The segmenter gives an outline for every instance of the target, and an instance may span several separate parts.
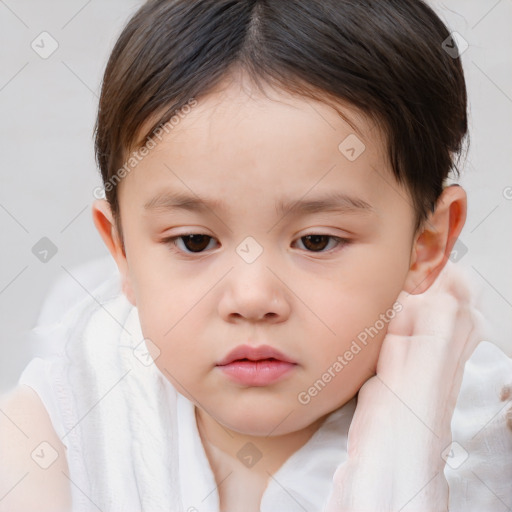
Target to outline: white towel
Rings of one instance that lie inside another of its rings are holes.
[[[179,493],[179,472],[177,456],[178,448],[176,417],[172,412],[176,410],[176,392],[153,363],[146,366],[148,359],[144,357],[145,347],[136,309],[120,294],[117,279],[112,279],[94,293],[96,300],[87,297],[70,311],[59,324],[46,327],[46,334],[59,335],[61,340],[61,354],[47,357],[58,410],[60,436],[67,448],[74,512],[89,512],[97,507],[103,511],[130,512],[141,511],[150,512],[184,512]],[[45,328],[39,328],[39,336],[45,335]]]

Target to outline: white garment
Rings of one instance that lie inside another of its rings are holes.
[[[88,512],[96,507],[105,512],[219,512],[217,487],[197,429],[193,404],[178,392],[147,357],[137,312],[121,293],[117,275],[101,286],[75,306],[53,330],[46,329],[46,335],[54,338],[52,344],[55,353],[32,359],[20,377],[19,384],[26,384],[37,392],[48,411],[57,434],[67,448],[74,512]],[[500,400],[501,387],[512,382],[512,360],[490,342],[481,342],[467,363],[452,425],[454,445],[445,470],[450,489],[450,512],[497,512],[512,507],[512,430],[506,426],[506,412],[512,400]],[[292,455],[271,479],[262,499],[261,512],[321,512],[326,505],[336,468],[346,460],[348,428],[357,402],[356,397],[330,415],[321,427],[303,447]]]

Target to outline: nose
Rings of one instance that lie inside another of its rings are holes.
[[[244,320],[252,322],[259,322],[264,321],[274,323],[284,322],[290,315],[290,291],[283,282],[287,281],[282,277],[276,277],[277,272],[267,266],[267,261],[261,258],[249,265],[243,261],[237,263],[224,282],[224,288],[218,307],[219,313],[223,319],[229,322]]]

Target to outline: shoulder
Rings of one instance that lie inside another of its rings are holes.
[[[54,429],[48,413],[36,392],[26,385],[20,385],[16,388],[0,396],[0,497],[0,512],[26,512],[37,510],[41,512],[50,511],[66,512],[70,510],[70,488],[65,448]]]

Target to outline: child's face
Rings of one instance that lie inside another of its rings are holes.
[[[155,364],[179,391],[229,429],[253,435],[283,434],[301,429],[347,402],[373,373],[389,320],[396,314],[392,307],[405,282],[410,267],[414,236],[414,217],[409,195],[393,178],[378,129],[351,110],[345,109],[360,129],[366,149],[352,162],[340,150],[338,145],[355,131],[327,105],[272,92],[273,101],[253,92],[252,98],[235,85],[202,100],[122,181],[119,192],[121,219],[127,257],[125,292],[137,306],[143,333],[161,350]],[[271,384],[250,386],[232,380],[216,364],[241,344],[273,346],[297,363],[279,380]],[[283,212],[275,208],[282,200],[290,204],[323,198],[333,194],[343,194],[369,203],[370,209]],[[218,200],[221,206],[196,210],[181,208],[145,208],[146,203],[171,193]],[[180,239],[175,246],[164,239],[192,233],[203,234],[213,238]],[[347,238],[350,243],[338,245],[326,236]],[[303,239],[307,235],[324,235],[318,238]],[[366,328],[366,346],[361,342]]]

